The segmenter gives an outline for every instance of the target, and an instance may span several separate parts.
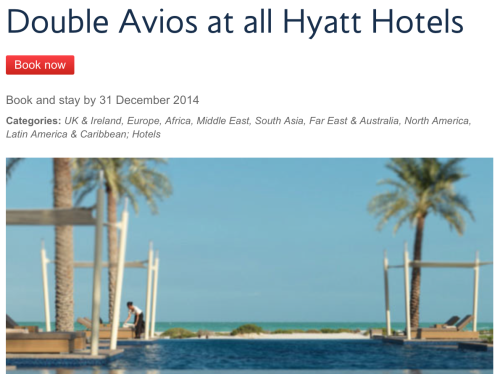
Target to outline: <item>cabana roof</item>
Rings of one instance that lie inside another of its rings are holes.
[[[428,262],[414,261],[410,261],[408,265],[409,267],[428,268],[474,268],[477,266],[481,266],[490,265],[494,262],[478,262],[480,263],[472,262]],[[388,266],[388,268],[404,268],[404,265],[391,265],[393,266]]]
[[[68,225],[96,225],[96,220],[92,214],[94,208],[57,208],[53,209],[10,209],[6,211],[6,225],[53,225],[57,226]]]

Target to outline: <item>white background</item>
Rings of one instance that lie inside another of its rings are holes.
[[[1,55],[30,54],[75,55],[76,71],[75,76],[5,76],[5,57],[1,58],[0,91],[2,122],[1,149],[2,157],[112,157],[135,156],[180,157],[392,157],[396,156],[477,157],[496,157],[499,152],[497,131],[499,94],[498,2],[490,0],[481,2],[463,1],[295,1],[108,1],[35,1],[3,1],[0,6]],[[216,116],[267,117],[280,116],[391,117],[468,117],[472,126],[383,126],[229,127],[163,127],[161,139],[129,140],[5,140],[6,116],[22,116],[36,117],[95,116],[143,116],[164,118],[168,116]],[[92,108],[51,106],[5,106],[6,94],[17,96],[97,96],[104,95],[147,96],[199,95],[200,104],[196,106],[101,106]],[[32,18],[39,15],[67,19],[70,6],[81,17],[89,7],[93,16],[105,15],[110,23],[107,34],[36,34],[30,31],[19,34],[7,34],[7,8],[23,9]],[[383,15],[392,7],[395,16],[444,16],[445,9],[449,7],[451,16],[461,15],[464,32],[457,34],[388,33],[387,26],[381,26],[381,32],[373,35],[371,20],[373,7]],[[359,24],[362,34],[326,34],[320,31],[312,41],[307,32],[300,35],[298,25],[293,25],[289,34],[283,32],[284,8],[298,16],[301,8],[312,17],[358,13],[362,18]],[[198,33],[159,34],[157,29],[151,34],[136,34],[132,28],[122,34],[117,33],[127,8],[133,8],[136,17],[162,15],[197,16]],[[260,16],[260,8],[273,9],[273,34],[244,34],[243,29],[246,15]],[[209,34],[206,29],[211,15],[223,17],[227,12],[232,15],[233,34]],[[0,225],[4,244],[5,225]]]
[[[492,156],[496,139],[491,135],[497,121],[496,115],[498,80],[497,14],[491,1],[491,8],[463,1],[425,1],[402,3],[398,1],[316,2],[283,1],[235,3],[231,1],[148,2],[147,6],[135,1],[116,2],[88,1],[84,7],[75,2],[4,2],[2,8],[3,54],[75,54],[76,72],[75,76],[2,76],[1,94],[42,96],[79,95],[171,96],[176,94],[199,95],[199,106],[173,107],[101,107],[90,110],[56,107],[5,107],[2,98],[2,112],[14,116],[22,114],[51,115],[137,116],[198,115],[274,116],[399,117],[468,117],[473,122],[470,128],[458,126],[427,127],[275,127],[183,127],[171,128],[157,141],[112,141],[113,146],[94,147],[87,141],[13,141],[11,155],[29,147],[39,155],[53,156],[56,149],[59,155],[86,156],[93,147],[102,156],[134,155],[179,156],[401,156],[459,155]],[[110,23],[108,34],[36,34],[29,30],[19,34],[6,34],[7,8],[21,8],[33,18],[39,15],[68,18],[68,8],[73,5],[74,13],[83,16],[89,7],[94,15],[106,15]],[[448,7],[451,15],[461,15],[464,30],[462,34],[372,33],[371,17],[374,6],[384,15],[392,7],[395,15],[443,16]],[[312,41],[295,26],[289,34],[283,33],[283,12],[285,8],[298,15],[302,7],[310,16],[352,14],[360,14],[362,34],[318,34]],[[119,27],[127,9],[132,7],[136,17],[160,15],[161,6],[164,15],[197,16],[198,32],[194,34],[136,33],[132,29],[119,35]],[[244,34],[245,15],[260,15],[260,8],[273,8],[273,34]],[[206,29],[210,15],[224,16],[228,11],[233,16],[234,34],[209,34]]]

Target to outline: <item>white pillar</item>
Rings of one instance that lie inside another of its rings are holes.
[[[477,250],[476,255],[476,257],[474,271],[474,283],[473,304],[473,331],[476,332],[477,330],[477,325],[478,303],[478,295],[479,273],[479,253]]]
[[[154,267],[154,274],[153,289],[151,317],[151,329],[150,336],[154,338],[155,334],[156,311],[157,293],[158,280],[159,266],[159,259],[158,255],[156,256]]]
[[[145,340],[149,339],[151,308],[151,287],[152,283],[153,251],[153,244],[154,243],[150,242],[150,246],[148,258],[147,278],[147,282],[146,305],[145,328]]]
[[[48,286],[47,267],[48,259],[47,261],[46,252],[44,246],[44,241],[42,241],[41,257],[42,273],[43,290],[44,298],[44,306],[45,318],[46,330],[44,331],[51,332],[50,315],[49,292]]]
[[[411,341],[411,334],[410,311],[410,295],[409,272],[409,263],[407,245],[405,241],[404,258],[404,269],[405,291],[405,298],[406,320],[406,331],[407,339]]]
[[[117,346],[117,339],[120,320],[120,313],[122,290],[125,260],[128,222],[128,214],[127,209],[128,201],[125,199],[124,209],[122,213],[120,228],[120,235],[119,250],[117,264],[117,284],[116,284],[113,314],[113,319],[111,329],[110,349],[115,350]]]
[[[391,336],[392,335],[391,330],[390,307],[389,302],[389,283],[388,274],[389,266],[387,256],[387,251],[384,251],[384,276],[385,294],[385,298],[386,320],[386,324],[387,336]]]
[[[92,303],[91,348],[91,355],[98,355],[99,345],[100,310],[101,292],[102,259],[102,244],[103,236],[104,214],[104,191],[102,187],[102,171],[101,173],[101,184],[97,192],[96,217],[95,242],[93,284]]]

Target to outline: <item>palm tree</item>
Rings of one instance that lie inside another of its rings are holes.
[[[73,233],[72,226],[56,226],[55,231],[55,256],[56,304],[56,331],[74,331],[74,309],[73,286]],[[73,206],[72,201],[72,186],[71,163],[69,158],[53,158],[53,165],[54,182],[53,189],[54,208],[70,208]],[[7,180],[11,177],[14,170],[23,159],[19,158],[11,158],[7,160],[6,170]]]
[[[394,158],[387,164],[387,168],[396,174],[397,179],[385,179],[378,183],[392,187],[393,190],[376,195],[371,200],[368,207],[370,213],[380,218],[378,229],[382,228],[391,218],[397,219],[394,229],[395,234],[404,222],[408,222],[416,228],[413,255],[413,261],[420,261],[422,257],[423,236],[426,217],[431,213],[445,219],[449,224],[451,229],[462,235],[465,229],[465,220],[461,213],[466,212],[474,221],[474,216],[468,205],[466,198],[455,191],[455,183],[467,177],[460,164],[462,160],[456,158],[443,162],[435,158],[424,158],[420,159],[406,158]],[[412,267],[410,311],[412,327],[419,327],[419,311],[421,272],[420,268]]]
[[[158,213],[157,201],[169,196],[172,191],[170,182],[167,176],[155,169],[156,165],[166,163],[166,159],[136,159],[114,158],[95,158],[93,159],[75,159],[73,165],[75,171],[73,180],[75,192],[77,193],[77,205],[90,192],[96,188],[98,184],[100,170],[104,172],[107,201],[108,231],[108,256],[109,266],[108,270],[109,312],[109,318],[110,324],[113,319],[114,299],[116,286],[118,250],[118,238],[116,226],[117,221],[117,203],[121,198],[126,197],[130,200],[134,210],[138,212],[138,204],[137,197],[141,196],[145,198],[153,213]]]
[[[73,331],[74,327],[74,309],[73,286],[74,272],[73,263],[74,259],[73,254],[73,227],[68,225],[55,227],[55,264],[56,286],[56,331]],[[73,206],[72,199],[72,182],[71,163],[69,158],[53,158],[54,183],[53,190],[54,208],[70,208]]]

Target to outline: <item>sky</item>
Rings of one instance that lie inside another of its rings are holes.
[[[149,240],[160,253],[157,321],[187,322],[192,321],[215,322],[383,322],[385,317],[383,273],[383,251],[387,249],[390,264],[402,264],[404,241],[412,248],[415,230],[407,224],[394,236],[391,223],[381,231],[376,231],[377,219],[368,214],[367,205],[372,196],[387,189],[376,182],[393,175],[386,167],[387,159],[169,159],[168,164],[161,167],[173,185],[173,195],[159,203],[159,214],[152,214],[144,200],[140,200],[139,214],[130,214],[126,260],[146,260]],[[493,159],[467,159],[462,163],[469,177],[457,183],[457,190],[467,196],[476,221],[467,220],[467,230],[462,237],[452,231],[444,220],[431,215],[426,221],[423,249],[423,261],[473,261],[478,250],[483,261],[493,261]],[[54,259],[54,229],[50,227],[18,227],[8,226],[6,245],[7,312],[18,321],[44,321],[40,257],[40,241],[45,240],[48,257]],[[445,321],[452,315],[463,316],[472,312],[473,274],[472,269],[422,269],[421,322]],[[27,159],[20,164],[7,184],[7,208],[50,208],[52,204],[52,159]],[[146,294],[146,271],[142,269],[125,269],[122,316],[126,313],[125,301],[130,300],[144,310]],[[75,317],[91,316],[92,269],[75,269]],[[493,322],[493,266],[481,267],[478,321]],[[390,296],[392,321],[404,321],[403,270],[394,268],[390,273]],[[74,228],[75,261],[92,261],[94,247],[94,231],[90,228]],[[104,268],[101,315],[107,320],[107,272]],[[54,264],[48,268],[52,320],[54,316]],[[81,205],[90,206],[95,203],[95,194],[91,194]],[[104,260],[108,256],[105,244]]]

